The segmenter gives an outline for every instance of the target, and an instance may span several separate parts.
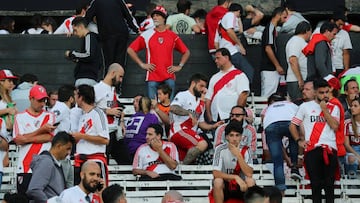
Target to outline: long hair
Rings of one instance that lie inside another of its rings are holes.
[[[357,131],[358,127],[357,129],[357,123],[355,119],[356,116],[354,115],[352,115],[351,120],[352,124],[352,128],[354,133],[355,138],[358,138],[359,136],[358,129]],[[360,97],[357,97],[353,100],[352,100],[351,104],[356,101],[360,104]]]
[[[10,94],[10,90],[5,89],[5,88],[2,84],[1,82],[0,85],[0,99],[5,101],[7,103],[11,103],[12,101],[11,95]],[[10,80],[9,78],[8,80]]]
[[[151,102],[150,98],[146,97],[142,97],[139,101],[139,110],[145,114],[149,113],[151,108]]]

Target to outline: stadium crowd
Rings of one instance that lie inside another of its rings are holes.
[[[230,0],[218,0],[218,4],[208,12],[202,9],[195,11],[191,17],[191,1],[179,0],[177,4],[178,13],[169,15],[163,6],[149,3],[146,18],[139,26],[124,0],[94,0],[78,7],[75,15],[67,19],[58,28],[50,17],[32,16],[33,27],[25,30],[22,34],[62,34],[84,38],[83,44],[79,50],[67,50],[64,55],[76,64],[74,74],[75,84],[65,84],[55,91],[47,91],[34,74],[15,75],[10,69],[0,69],[0,158],[0,171],[8,165],[8,149],[11,142],[19,147],[17,169],[17,197],[10,193],[5,196],[6,202],[26,201],[20,198],[27,198],[31,202],[127,202],[122,188],[117,185],[110,186],[107,166],[111,158],[119,164],[133,165],[133,175],[139,175],[141,180],[182,180],[176,169],[179,164],[213,164],[213,189],[209,194],[210,202],[218,203],[236,199],[246,202],[269,202],[270,191],[256,185],[252,166],[259,163],[256,148],[263,148],[262,163],[272,163],[276,192],[285,195],[284,161],[291,170],[291,178],[298,180],[309,179],[314,203],[322,202],[321,190],[324,189],[327,203],[334,202],[334,182],[345,176],[351,179],[358,178],[360,154],[360,120],[359,69],[350,67],[350,53],[352,46],[348,31],[359,31],[358,26],[347,22],[346,9],[339,7],[328,21],[320,22],[314,31],[308,21],[289,4],[274,9],[267,26],[260,26],[264,14],[254,5],[243,6]],[[189,76],[188,90],[176,92],[176,74],[184,68],[192,53],[177,34],[204,34],[208,36],[208,50],[219,70],[215,75],[194,74]],[[245,57],[247,53],[244,44],[255,41],[261,43],[262,51],[261,66],[261,96],[268,98],[268,106],[261,112],[262,126],[254,126],[254,112],[246,106],[254,76],[254,69]],[[133,98],[134,114],[126,117],[123,104],[119,100],[120,87],[127,70],[125,59],[127,54],[146,74],[147,94],[140,93]],[[280,65],[277,53],[276,39],[280,32],[293,34],[285,47],[287,67]],[[0,34],[13,33],[15,21],[8,17],[3,17],[0,24]],[[182,202],[181,193],[170,191],[163,197],[163,202]],[[180,61],[174,61],[173,56],[174,49],[181,54]],[[262,133],[262,146],[257,146],[257,132]],[[129,34],[137,34],[137,38],[128,46]],[[146,49],[146,58],[141,58],[137,53]],[[300,167],[306,169],[304,178],[299,171]],[[106,70],[104,76],[99,75],[102,69]]]

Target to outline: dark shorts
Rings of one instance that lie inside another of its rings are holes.
[[[231,182],[226,181],[224,181],[224,187],[223,191],[224,195],[224,201],[225,201],[229,199],[237,199],[244,200],[244,191],[243,193],[240,189],[240,187],[237,183],[235,187],[232,187],[230,183]]]

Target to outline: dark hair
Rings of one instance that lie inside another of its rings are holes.
[[[65,85],[61,86],[58,90],[58,101],[63,102],[69,101],[70,97],[74,97],[74,92],[76,89],[74,85],[66,84],[68,85]]]
[[[32,18],[30,20],[31,25],[35,28],[37,28],[41,27],[42,23],[42,15],[38,14],[34,14]]]
[[[176,4],[178,12],[181,13],[185,13],[186,10],[191,8],[192,3],[190,1],[186,0],[178,0],[177,4]]]
[[[64,131],[61,131],[57,133],[53,138],[51,142],[52,146],[54,146],[58,144],[64,145],[70,142],[70,143],[75,144],[75,140],[73,136]]]
[[[50,97],[52,95],[58,95],[58,90],[51,90],[49,91],[48,92],[48,96]]]
[[[231,62],[231,55],[228,49],[226,48],[221,48],[217,49],[215,53],[216,53],[220,52],[222,56],[228,56],[228,57]]]
[[[190,86],[192,82],[206,81],[205,82],[207,83],[208,82],[208,78],[204,75],[199,73],[195,73],[197,74],[192,75],[189,82],[189,84]]]
[[[156,134],[159,135],[160,135],[160,138],[162,136],[164,132],[163,131],[163,127],[159,124],[152,124],[147,127],[149,128],[153,128],[154,129]]]
[[[311,26],[308,22],[304,21],[300,22],[296,27],[295,31],[295,35],[301,34],[305,34],[307,32],[312,30]]]
[[[232,3],[229,8],[228,10],[231,11],[240,11],[241,16],[243,13],[243,8],[240,4],[236,3]]]
[[[91,105],[94,104],[95,100],[95,94],[94,89],[93,87],[89,85],[84,84],[77,87],[78,92],[78,96],[82,98],[84,102]]]
[[[4,195],[4,199],[2,199],[8,203],[28,203],[29,201],[25,195],[20,194],[16,193],[11,193],[9,192]]]
[[[156,7],[156,4],[155,4],[151,2],[146,6],[146,13],[147,15],[151,15],[151,14]]]
[[[196,10],[193,14],[192,17],[195,18],[205,19],[207,14],[207,11],[204,9],[200,9]]]
[[[272,18],[279,14],[280,15],[285,11],[286,11],[284,7],[278,7],[274,9],[271,16]]]
[[[49,16],[48,17],[44,17],[42,21],[42,25],[51,25],[53,30],[54,31],[55,31],[57,27],[57,23],[54,18],[53,18]]]
[[[321,25],[320,29],[320,33],[322,34],[326,32],[327,31],[331,32],[332,31],[336,28],[337,29],[338,29],[337,25],[335,23],[329,22],[327,22],[329,21],[325,22]]]
[[[164,94],[168,94],[170,96],[172,92],[172,89],[168,84],[164,83],[162,84],[160,84],[157,88],[157,90],[161,90]]]
[[[75,26],[83,25],[85,28],[88,26],[88,22],[85,17],[83,17],[77,16],[79,17],[75,17],[72,22],[72,25]]]
[[[263,189],[265,193],[265,196],[269,197],[269,199],[270,203],[282,203],[282,196],[281,192],[278,188],[274,186],[269,186],[271,187],[264,187]]]
[[[123,189],[124,188],[117,184],[114,184],[104,189],[102,193],[102,199],[104,203],[116,203],[118,199],[124,195]]]
[[[225,130],[225,135],[227,135],[231,133],[233,131],[237,132],[241,134],[243,133],[243,127],[242,122],[236,121],[237,120],[232,120],[226,125]]]
[[[238,105],[236,105],[232,107],[230,113],[236,108],[238,108],[242,109],[245,115],[246,116],[247,116],[247,112],[245,108],[245,107]]]
[[[291,2],[286,1],[283,6],[284,7],[291,11],[295,11],[295,7],[293,3]]]
[[[285,101],[286,99],[283,95],[276,93],[271,94],[268,98],[268,104],[270,104],[274,102],[281,101]]]
[[[347,21],[347,17],[345,15],[345,11],[337,10],[335,11],[334,11],[331,19],[335,21],[341,20],[345,22]]]
[[[13,28],[12,23],[16,22],[15,21],[13,18],[6,16],[2,18],[0,22],[0,29],[4,29],[6,30],[10,33],[12,33],[14,31]]]
[[[344,87],[344,91],[348,91],[348,84],[351,82],[355,82],[359,85],[355,77],[353,77],[351,78],[345,82]]]
[[[319,80],[314,80],[313,85],[314,83],[314,90],[317,90],[318,88],[329,87],[330,87],[327,81],[323,79],[317,79]]]
[[[78,2],[78,6],[76,7],[75,14],[77,15],[81,14],[82,10],[87,10],[88,6],[89,6],[90,2],[89,0],[81,0],[79,1]]]
[[[232,0],[218,0],[218,5],[222,5],[226,2],[230,2]]]
[[[260,198],[265,198],[265,193],[263,188],[259,186],[255,185],[256,186],[249,187],[247,191],[245,192],[244,197],[245,203],[251,203],[258,202],[255,200],[258,200]]]
[[[25,74],[20,77],[20,83],[25,82],[33,83],[37,81],[38,81],[38,77],[35,75],[28,73]]]

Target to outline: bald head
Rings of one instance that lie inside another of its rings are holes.
[[[98,169],[100,172],[100,166],[94,161],[87,161],[82,165],[81,170],[81,172],[86,172],[90,170],[91,169]]]
[[[125,71],[121,65],[117,63],[114,63],[109,66],[108,71],[103,81],[107,84],[111,86],[116,86],[121,84],[124,76]]]
[[[162,203],[171,202],[177,201],[184,202],[183,197],[181,193],[175,190],[171,190],[167,192],[166,192],[162,200]]]

